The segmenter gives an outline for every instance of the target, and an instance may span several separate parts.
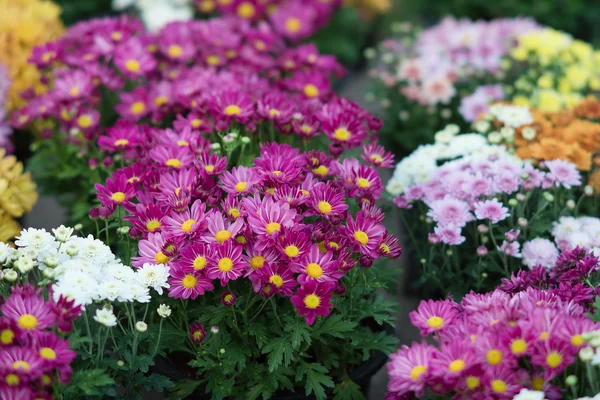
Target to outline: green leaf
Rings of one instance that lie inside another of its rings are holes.
[[[387,300],[383,295],[376,297],[373,302],[367,303],[361,308],[361,319],[371,317],[380,325],[387,324],[395,326],[395,320],[394,315],[397,315],[398,309],[398,303],[394,300]]]
[[[321,364],[314,363],[312,364],[307,364],[306,372],[306,385],[305,394],[307,395],[314,394],[317,399],[326,399],[325,387],[332,388],[335,386],[333,380],[326,374],[330,371]]]
[[[155,364],[154,363],[153,357],[148,354],[144,354],[146,355],[137,355],[133,361],[132,366],[133,370],[140,370],[140,371],[145,373],[149,371],[149,367]]]
[[[116,384],[113,378],[108,375],[101,369],[95,369],[89,370],[78,371],[74,373],[72,378],[65,393],[71,393],[76,394],[78,390],[82,392],[87,396],[98,396],[102,394],[106,388]]]
[[[318,324],[316,324],[312,332],[313,337],[324,342],[323,336],[331,336],[339,338],[344,338],[347,336],[345,334],[353,331],[357,326],[357,322],[353,321],[344,321],[343,316],[338,314],[339,315],[332,315],[326,318],[321,320]]]
[[[257,345],[259,349],[262,349],[264,345],[268,342],[268,338],[266,329],[264,325],[256,323],[257,324],[251,324],[248,328],[248,334],[255,337]]]
[[[241,372],[245,369],[248,356],[250,356],[250,350],[245,347],[235,346],[233,345],[228,348],[222,359],[223,363],[222,369],[223,374],[228,374],[233,373],[237,366],[237,371]]]
[[[303,319],[296,319],[295,324],[286,326],[285,330],[291,333],[291,343],[294,350],[298,350],[298,349],[303,342],[309,344],[311,343],[311,338],[309,329],[307,325]]]
[[[364,400],[365,398],[361,390],[360,386],[350,379],[345,379],[334,387],[334,400]]]
[[[167,400],[179,400],[187,397],[191,395],[198,387],[203,382],[200,380],[193,380],[186,379],[180,380],[175,384],[175,389],[171,392],[167,398]]]
[[[282,336],[274,339],[262,349],[262,354],[269,354],[267,359],[269,372],[272,372],[282,365],[288,366],[292,360],[293,356],[293,349],[291,344],[291,340],[289,336]]]
[[[154,373],[144,378],[143,384],[144,388],[148,391],[154,390],[158,392],[162,392],[173,387],[174,387],[174,383],[170,379],[165,376],[158,374]]]

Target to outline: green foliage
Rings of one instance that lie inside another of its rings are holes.
[[[114,379],[105,373],[104,369],[92,369],[90,370],[75,370],[75,371],[69,384],[63,394],[65,397],[69,398],[80,392],[87,396],[97,396],[114,392],[114,388],[116,387],[116,383]]]

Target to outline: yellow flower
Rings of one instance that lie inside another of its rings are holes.
[[[5,149],[0,149],[0,215],[7,215],[13,218],[20,218],[25,212],[30,212],[37,200],[38,195],[35,190],[35,186],[29,173],[23,173],[23,164],[17,161],[15,156],[5,156]]]
[[[576,89],[583,89],[586,85],[588,81],[589,77],[588,72],[584,70],[584,69],[577,65],[573,65],[568,67],[566,71],[566,75],[567,79],[572,86]]]
[[[537,82],[538,87],[544,89],[549,89],[553,87],[554,83],[551,75],[547,74],[545,74],[540,77]]]
[[[561,109],[563,104],[562,99],[559,93],[555,91],[551,90],[541,90],[538,94],[537,105],[540,110],[544,112],[557,112]]]
[[[46,42],[57,39],[62,33],[64,29],[59,17],[61,12],[60,7],[51,1],[45,0],[0,0],[0,62],[8,67],[9,74],[13,82],[9,93],[8,102],[9,110],[22,106],[24,103],[18,94],[32,87],[37,93],[41,93],[46,89],[40,82],[40,77],[36,68],[27,62],[33,48]]]
[[[21,228],[19,224],[7,214],[0,214],[0,242],[4,243],[9,241],[19,234]]]
[[[514,105],[521,106],[530,106],[531,102],[530,101],[527,97],[522,95],[519,95],[514,97],[512,102]]]

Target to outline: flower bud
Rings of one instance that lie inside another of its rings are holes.
[[[221,300],[222,304],[229,307],[234,305],[236,302],[236,296],[233,292],[226,290],[221,296]]]
[[[489,229],[486,225],[482,224],[479,224],[477,228],[480,233],[486,233],[490,230]]]
[[[371,268],[373,264],[373,258],[366,255],[361,255],[359,259],[359,262],[362,267],[367,268]]]
[[[336,287],[335,286],[334,291],[337,295],[341,296],[345,294],[346,290],[346,286],[340,281],[338,281]]]
[[[488,276],[489,275],[485,272],[484,272],[480,275],[484,278],[487,278]]]
[[[340,143],[336,143],[334,142],[330,144],[328,148],[330,154],[334,157],[338,157],[343,153],[344,149],[343,145]]]
[[[502,140],[502,135],[498,132],[491,132],[488,136],[488,141],[493,144],[497,144],[501,142]]]
[[[113,157],[107,156],[103,159],[103,162],[102,162],[105,167],[111,167],[114,163]]]
[[[488,254],[488,250],[487,247],[483,246],[480,246],[477,248],[477,252],[478,256],[483,257],[487,255]]]
[[[76,231],[81,231],[83,229],[83,225],[81,224],[78,224],[74,225],[73,229]]]
[[[517,193],[516,195],[516,199],[520,202],[521,202],[525,201],[526,197],[525,195],[521,193]]]
[[[518,205],[518,200],[513,198],[509,200],[508,203],[511,207],[514,207]]]
[[[483,244],[487,244],[489,242],[489,238],[487,236],[483,236],[481,239],[481,240]]]
[[[568,375],[565,380],[565,384],[568,386],[575,386],[578,382],[577,376],[573,375]]]
[[[566,207],[571,210],[573,210],[574,209],[576,205],[574,201],[575,200],[568,200],[566,203]]]
[[[219,350],[220,354],[225,354],[226,352],[227,351],[223,348],[222,348]]]
[[[534,140],[537,134],[536,130],[530,127],[527,127],[522,130],[521,134],[524,139],[528,141]]]
[[[447,256],[451,256],[453,255],[453,251],[450,249],[449,248],[446,252]]]
[[[210,329],[213,334],[218,334],[219,332],[219,327],[215,325],[216,326],[212,326],[211,329]]]
[[[519,218],[518,221],[518,225],[521,227],[525,227],[529,224],[528,223],[527,219],[523,218]]]
[[[157,308],[157,312],[161,318],[166,318],[170,316],[172,311],[171,312],[171,308],[168,305],[162,304]]]
[[[124,361],[120,360],[117,361],[117,366],[122,367],[125,365]]]
[[[249,144],[251,141],[252,140],[248,137],[245,136],[241,138],[241,142],[244,144]]]
[[[584,194],[588,196],[592,196],[594,194],[594,190],[592,186],[588,185],[587,184],[584,188]]]
[[[485,133],[490,128],[490,124],[489,122],[484,120],[480,120],[480,121],[475,122],[474,127],[477,132],[481,133]]]
[[[210,147],[211,147],[212,150],[219,150],[221,147],[222,146],[218,143],[212,143]]]
[[[548,192],[544,192],[543,195],[544,199],[548,202],[553,202],[554,200],[554,196],[550,193]]]
[[[136,331],[141,333],[146,332],[148,327],[146,323],[142,321],[138,321],[137,323],[136,321],[135,327]]]
[[[18,273],[14,270],[10,269],[8,270],[4,270],[4,274],[3,278],[7,281],[9,282],[13,282],[17,280],[18,276]]]
[[[583,347],[579,352],[579,357],[582,361],[586,363],[592,360],[595,354],[593,349],[590,347]]]
[[[43,276],[48,279],[52,279],[53,278],[55,274],[54,270],[50,268],[47,268],[43,270]]]

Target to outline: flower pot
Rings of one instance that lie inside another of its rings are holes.
[[[349,376],[356,384],[360,386],[362,392],[366,395],[369,390],[371,379],[385,364],[389,357],[381,351],[373,352],[371,357],[351,371]],[[157,357],[155,360],[154,371],[163,375],[175,382],[185,379],[193,379],[195,375],[191,369],[184,364],[182,368],[180,362],[176,363],[169,359],[162,357]],[[316,397],[305,395],[303,388],[298,388],[297,391],[283,391],[275,393],[271,398],[273,400],[312,400]],[[187,400],[211,400],[211,394],[206,392],[206,385],[200,385],[191,395],[185,398]],[[386,325],[381,327],[373,323],[366,323],[375,330],[383,330],[392,335],[394,331],[392,326]],[[328,388],[326,390],[328,397],[332,394],[332,389]]]

